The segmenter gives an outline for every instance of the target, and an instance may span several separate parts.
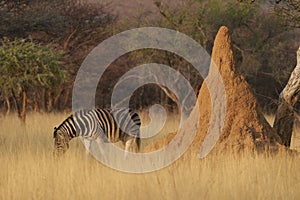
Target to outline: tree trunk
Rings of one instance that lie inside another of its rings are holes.
[[[49,90],[47,93],[48,100],[47,103],[47,112],[51,112],[53,108],[53,103],[52,92]]]
[[[59,101],[62,94],[64,90],[62,87],[59,87],[57,94],[55,95],[53,105],[54,109],[60,110],[59,109]]]
[[[292,134],[293,133],[294,117],[293,107],[286,102],[284,98],[282,98],[281,100],[280,98],[280,103],[277,110],[273,127],[282,140],[282,144],[286,146],[286,147],[290,147]]]
[[[21,121],[25,123],[26,117],[27,100],[27,91],[25,90],[23,90],[22,94],[23,92],[22,106]]]
[[[34,97],[33,98],[33,103],[32,101],[33,105],[33,108],[35,112],[40,112],[40,108],[39,103],[40,98],[39,89],[35,89],[34,94],[33,92]]]
[[[282,142],[286,147],[290,147],[292,134],[293,133],[294,117],[294,109],[298,100],[300,99],[300,47],[297,52],[297,64],[291,75],[289,80],[287,84],[283,90],[280,96],[280,103],[277,110],[273,127],[277,132],[277,133],[281,138]]]
[[[68,106],[67,106],[70,96],[72,89],[70,88],[66,88],[66,91],[65,96],[63,102],[63,106],[65,110],[66,107],[70,107]],[[72,105],[71,106],[72,108]]]
[[[35,100],[33,101],[34,107],[34,111],[36,112],[40,112],[40,108],[38,104],[37,100]]]
[[[13,90],[12,91],[12,96],[15,107],[16,108],[18,117],[20,117],[21,116],[20,105],[19,105],[15,94]]]
[[[7,117],[10,113],[11,107],[9,99],[6,95],[5,98],[5,100],[7,107],[6,115]]]
[[[45,112],[46,112],[46,104],[47,106],[46,97],[46,89],[44,88],[42,88],[41,97],[42,110]]]
[[[293,131],[291,144],[291,148],[298,150],[299,150],[300,145],[299,144],[300,125],[300,118],[299,113],[295,112],[297,113],[294,113],[294,118],[295,116]]]

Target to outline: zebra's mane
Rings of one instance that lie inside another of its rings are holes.
[[[73,114],[72,114],[64,120],[57,128],[58,130],[68,121],[70,120],[68,119],[73,119]]]
[[[68,120],[73,119],[73,114],[72,114],[64,120],[58,127],[54,127],[54,133],[53,137],[55,138],[57,134],[57,131],[61,129],[61,127],[63,127],[67,121],[70,121]]]

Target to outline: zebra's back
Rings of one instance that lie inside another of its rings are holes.
[[[78,111],[73,114],[73,118],[76,128],[77,136],[81,136],[85,138],[89,138],[93,139],[100,136],[106,141],[111,142],[116,142],[120,140],[124,142],[130,137],[134,137],[139,138],[140,136],[140,126],[141,124],[139,115],[131,110],[125,108],[112,110],[108,109],[94,108],[96,109],[82,110]]]
[[[120,109],[116,109],[112,110],[108,109],[101,109],[97,108],[96,111],[98,115],[97,115],[100,126],[103,131],[109,142],[116,142],[120,139],[121,141],[125,142],[128,137],[135,137],[139,138],[140,136],[140,126],[141,124],[140,119],[138,114],[129,109],[124,108]]]

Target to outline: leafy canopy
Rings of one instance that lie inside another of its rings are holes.
[[[0,72],[1,76],[0,79],[1,91],[8,94],[13,90],[14,92],[19,93],[24,90],[27,90],[36,87],[40,86],[48,88],[53,88],[62,83],[66,81],[66,72],[62,68],[63,60],[63,56],[62,52],[56,50],[50,46],[43,46],[24,39],[16,39],[12,41],[6,38],[4,38],[1,43],[0,50]]]

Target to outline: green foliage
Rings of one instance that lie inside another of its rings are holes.
[[[72,85],[77,71],[85,57],[93,48],[110,35],[113,28],[116,17],[110,11],[109,5],[102,2],[83,0],[79,1],[75,0],[49,0],[45,1],[37,0],[4,0],[0,2],[0,65],[0,105],[11,104],[14,111],[17,107],[17,105],[22,99],[20,91],[27,90],[28,94],[28,109],[39,111],[50,111],[54,109],[60,110],[70,106]],[[64,63],[64,71],[62,68],[62,60]],[[3,40],[1,46],[1,38],[8,38]],[[19,38],[25,38],[29,40],[17,39]]]
[[[284,25],[296,28],[300,28],[300,1],[296,0],[269,0],[269,4],[271,4],[276,14],[284,19],[286,24]],[[248,3],[259,2],[255,0],[248,1],[250,0],[238,0],[238,2],[244,2]]]
[[[231,30],[243,27],[248,26],[249,23],[253,22],[254,18],[258,13],[258,5],[255,4],[251,5],[243,3],[238,4],[230,1],[212,0],[214,1],[207,1],[209,2],[202,7],[204,11],[201,15],[201,23],[206,25],[207,34],[215,34],[215,32],[219,27],[223,25],[227,26]]]
[[[6,38],[5,37],[2,41],[0,48],[0,71],[1,77],[0,79],[1,91],[9,95],[12,90],[19,95],[20,91],[33,89],[37,87],[43,87],[51,89],[55,88],[58,85],[66,81],[67,76],[65,71],[62,68],[63,60],[63,56],[62,52],[56,50],[50,46],[44,46],[22,39],[17,39],[12,41]]]

